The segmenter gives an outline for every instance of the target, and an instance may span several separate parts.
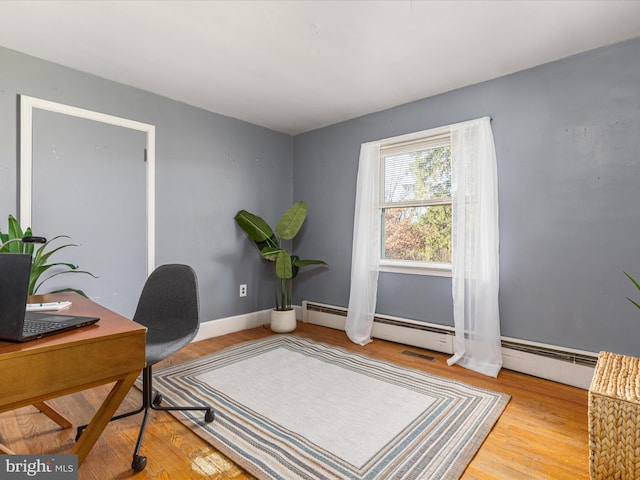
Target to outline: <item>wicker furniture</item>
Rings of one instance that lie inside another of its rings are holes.
[[[635,480],[640,479],[640,359],[607,352],[600,352],[589,393],[588,415],[589,419],[590,474],[592,480]]]

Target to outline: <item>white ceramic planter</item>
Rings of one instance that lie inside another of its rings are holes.
[[[276,310],[271,310],[271,322],[270,326],[272,331],[276,333],[287,333],[291,332],[295,330],[297,325],[296,320],[296,313],[294,309],[282,311]]]

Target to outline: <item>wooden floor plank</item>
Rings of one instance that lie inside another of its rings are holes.
[[[509,394],[512,398],[487,439],[462,476],[462,480],[522,479],[585,480],[589,478],[588,465],[587,394],[584,390],[505,370],[495,379],[478,374],[457,366],[447,366],[445,355],[384,341],[377,340],[364,347],[351,343],[341,331],[300,323],[296,335],[426,372]],[[185,480],[210,479],[253,480],[251,476],[235,465],[166,412],[151,412],[141,452],[149,458],[146,469],[136,475],[130,468],[132,451],[136,440],[141,414],[110,423],[78,471],[80,480],[125,479],[129,478]],[[0,415],[0,443],[18,453],[65,453],[74,443],[75,429],[62,429],[32,406]],[[190,344],[157,367],[184,362],[242,342],[258,339],[272,334],[267,328],[260,327]],[[49,404],[76,425],[87,423],[93,412],[108,392],[110,386],[105,386],[52,400]],[[140,392],[132,388],[119,411],[133,410],[141,400]],[[403,354],[404,350],[420,352],[436,358],[433,362],[422,358]]]

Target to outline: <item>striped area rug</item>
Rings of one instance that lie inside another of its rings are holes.
[[[423,373],[290,335],[280,335],[238,345],[199,359],[154,372],[154,382],[168,404],[177,405],[206,401],[217,411],[214,423],[204,424],[200,412],[172,412],[180,420],[239,465],[260,479],[294,480],[299,479],[458,479],[509,402],[509,396]]]

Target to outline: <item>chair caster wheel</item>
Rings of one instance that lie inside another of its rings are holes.
[[[135,472],[139,472],[143,470],[146,466],[147,462],[147,458],[144,456],[135,455],[132,462],[132,468]]]
[[[215,416],[214,410],[212,408],[208,408],[206,411],[204,419],[206,423],[210,423],[214,420]]]
[[[152,401],[152,404],[155,406],[159,406],[162,402],[163,398],[161,394],[160,393],[156,393]]]

